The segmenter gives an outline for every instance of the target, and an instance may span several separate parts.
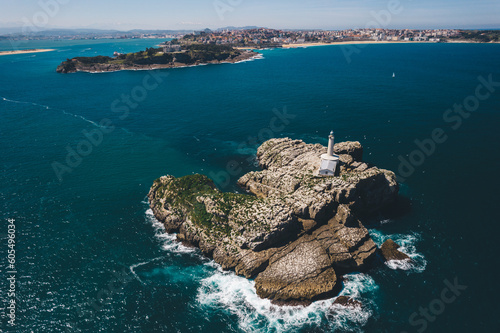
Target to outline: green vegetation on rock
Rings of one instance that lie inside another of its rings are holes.
[[[229,216],[234,207],[248,207],[253,202],[258,199],[251,195],[219,192],[212,180],[205,176],[196,174],[197,175],[190,175],[179,178],[172,178],[167,182],[162,182],[162,178],[155,180],[156,191],[160,197],[164,200],[164,208],[175,211],[180,216],[189,216],[196,225],[212,230],[221,232],[228,235],[232,229],[229,224]],[[203,201],[204,199],[209,200],[212,204],[208,213],[206,204]]]
[[[333,148],[340,158],[339,175],[330,177],[316,177],[313,172],[319,167],[319,157],[327,150],[324,146],[307,144],[298,140],[285,138],[270,140],[258,148],[257,156],[263,170],[248,173],[239,179],[238,184],[253,194],[221,193],[210,179],[201,175],[192,175],[179,178],[164,176],[155,181],[148,195],[150,206],[156,218],[163,223],[167,232],[176,233],[178,240],[197,247],[206,255],[212,258],[225,269],[233,269],[236,274],[255,279],[255,287],[259,296],[282,302],[308,302],[333,296],[340,290],[339,275],[370,268],[376,262],[378,250],[369,233],[357,216],[376,214],[383,208],[393,204],[397,198],[398,188],[394,173],[374,167],[362,162],[362,145],[358,142],[337,143]]]
[[[76,57],[65,61],[60,64],[57,69],[58,72],[67,73],[75,72],[79,70],[86,71],[103,71],[118,70],[126,68],[137,68],[143,66],[161,65],[164,67],[171,67],[207,63],[216,63],[226,61],[238,61],[239,57],[248,58],[254,55],[252,52],[248,52],[243,55],[243,52],[228,45],[202,44],[189,44],[183,46],[183,50],[174,52],[164,52],[164,48],[147,48],[143,51],[125,54],[119,54],[115,57],[102,56],[88,57]]]
[[[461,39],[484,43],[493,42],[500,42],[500,30],[462,30],[459,35],[455,37],[451,37],[450,40]]]

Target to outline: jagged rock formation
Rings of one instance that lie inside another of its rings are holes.
[[[383,257],[386,261],[395,260],[412,260],[409,256],[402,252],[398,250],[401,247],[391,239],[389,239],[383,243],[380,249],[380,251]]]
[[[336,304],[341,305],[345,307],[361,307],[362,305],[362,303],[346,296],[339,296],[334,302],[333,304]]]
[[[393,172],[376,168],[362,162],[362,148],[360,142],[346,142],[335,145],[335,152],[341,156],[339,174],[333,177],[316,177],[315,173],[319,166],[320,157],[327,149],[321,145],[306,144],[302,141],[285,138],[269,140],[260,147],[257,154],[262,171],[248,173],[239,179],[239,184],[256,196],[218,192],[211,180],[204,176],[198,175],[175,178],[167,175],[155,181],[149,193],[150,205],[157,219],[163,222],[168,232],[178,232],[178,239],[199,247],[206,255],[211,257],[225,269],[234,269],[237,274],[250,278],[254,278],[258,295],[281,303],[292,302],[308,302],[333,296],[341,289],[340,276],[348,272],[364,270],[369,267],[376,257],[378,249],[358,217],[371,214],[395,202],[398,194],[398,186]]]

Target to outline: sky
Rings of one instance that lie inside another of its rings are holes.
[[[127,30],[134,29],[147,29],[200,30],[206,28],[214,29],[230,26],[256,26],[280,29],[338,29],[371,27],[392,28],[458,28],[471,29],[500,28],[500,0],[266,0],[111,0],[0,0],[0,28],[31,25],[41,30],[53,28],[89,28]]]

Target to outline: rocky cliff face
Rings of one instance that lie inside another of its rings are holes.
[[[340,155],[341,164],[338,175],[331,177],[316,177],[315,173],[319,166],[319,156],[327,151],[325,147],[287,138],[269,140],[260,147],[257,154],[262,171],[248,173],[239,180],[239,184],[254,195],[223,193],[217,190],[211,180],[204,176],[198,175],[175,178],[167,175],[155,181],[149,193],[150,205],[157,219],[163,222],[168,232],[178,233],[178,239],[196,246],[226,269],[233,269],[238,274],[255,280],[258,295],[281,303],[294,302],[308,302],[333,296],[340,290],[340,276],[348,272],[364,270],[370,266],[379,250],[358,218],[373,213],[394,202],[398,194],[398,186],[393,172],[376,168],[362,162],[363,150],[359,142],[346,142],[335,145],[335,152]]]
[[[189,64],[181,63],[174,58],[173,62],[165,63],[137,64],[138,63],[126,63],[115,58],[104,57],[84,58],[78,57],[64,61],[56,68],[56,72],[61,73],[87,72],[94,73],[111,72],[125,70],[147,70],[173,68],[211,64],[234,63],[254,58],[259,54],[253,51],[238,51],[238,53],[223,60],[201,61],[196,61]]]

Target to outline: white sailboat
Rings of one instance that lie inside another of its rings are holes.
[[[396,77],[395,73],[394,72],[392,77],[394,77],[392,78]]]

